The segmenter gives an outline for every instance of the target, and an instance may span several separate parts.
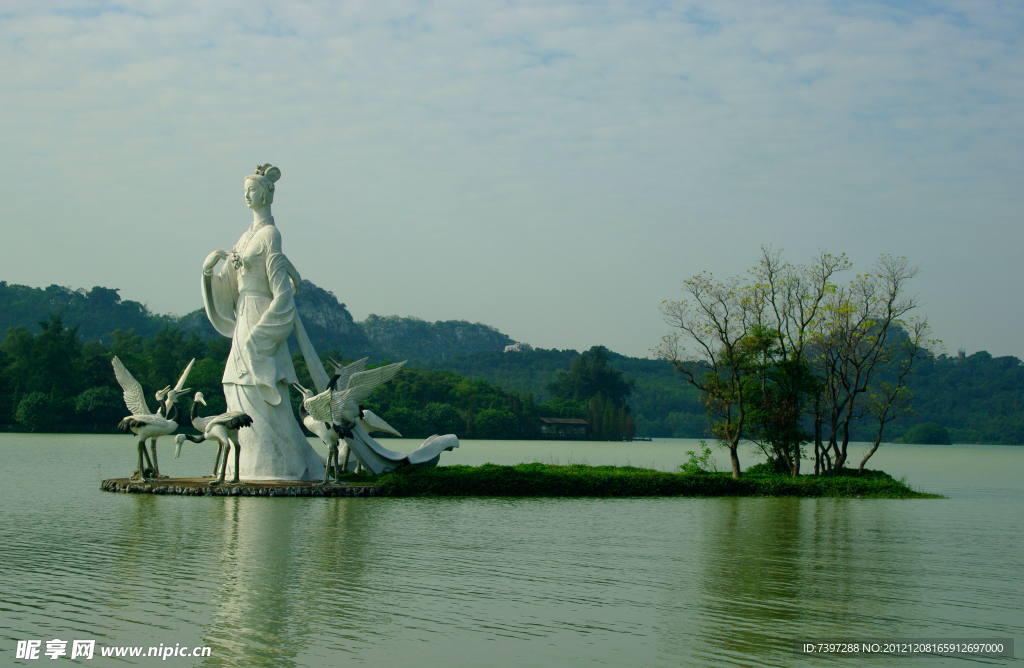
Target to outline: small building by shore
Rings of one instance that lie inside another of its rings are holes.
[[[541,417],[541,439],[548,439],[573,440],[585,440],[589,438],[589,425],[586,420],[579,418],[569,418]]]

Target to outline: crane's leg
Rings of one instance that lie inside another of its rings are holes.
[[[350,450],[347,442],[344,442],[340,449],[339,455],[341,463],[341,472],[346,474],[347,470],[348,461],[350,454],[349,455]]]
[[[144,481],[150,479],[146,474],[147,469],[143,467],[143,457],[144,455],[149,470],[153,471],[153,467],[145,442],[144,438],[138,442],[139,456],[139,477]]]
[[[231,446],[234,452],[234,475],[232,483],[236,484],[240,482],[239,475],[239,463],[240,449],[239,442],[236,440]],[[231,443],[230,439],[228,443]],[[225,464],[226,462],[226,456],[225,458]]]
[[[329,452],[325,468],[325,474],[323,484],[328,483],[332,465],[335,465],[336,457],[336,446],[332,444],[328,444]],[[335,469],[335,478],[337,477]]]
[[[209,476],[203,476],[208,477],[215,478],[217,475],[222,453],[224,446],[218,440],[218,450],[214,465],[212,474]]]
[[[138,479],[145,480],[144,470],[143,465],[143,442],[139,441],[137,445],[138,465],[137,470],[131,479],[136,479],[136,474],[138,477]]]
[[[157,442],[157,438],[151,438],[151,445],[152,455],[153,469],[154,477],[160,478],[161,477],[165,477],[167,476],[162,476],[159,472],[157,457],[157,447],[156,449]]]
[[[210,485],[218,485],[224,482],[224,480],[226,473],[226,468],[228,460],[228,453],[227,451],[230,447],[230,441],[227,445],[221,444],[225,449],[225,451],[222,464],[218,479],[211,481]]]

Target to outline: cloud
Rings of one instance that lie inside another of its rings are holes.
[[[6,180],[9,216],[19,241],[0,252],[6,280],[34,284],[111,285],[161,311],[197,308],[194,269],[210,249],[231,244],[247,223],[241,203],[241,179],[257,162],[274,161],[284,173],[275,210],[289,254],[305,275],[333,290],[360,316],[372,312],[484,321],[534,345],[585,348],[599,342],[628,354],[643,354],[663,332],[656,304],[677,296],[680,279],[704,269],[736,274],[754,262],[760,242],[787,247],[795,260],[822,248],[848,252],[863,265],[881,252],[905,254],[924,265],[921,287],[939,331],[1001,352],[1024,355],[1016,336],[1024,320],[995,301],[969,300],[992,285],[1021,286],[1014,252],[1021,244],[1022,8],[1000,2],[887,4],[878,2],[669,5],[658,3],[359,3],[39,2],[0,11],[0,83],[5,131],[0,147],[18,165]],[[996,321],[996,328],[964,324],[966,303],[973,319]]]

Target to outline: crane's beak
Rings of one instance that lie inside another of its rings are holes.
[[[176,459],[179,457],[182,444],[185,439],[175,438],[176,445],[174,458]]]
[[[206,407],[207,403],[202,395],[201,395],[197,397],[196,396],[196,400],[203,404]]]

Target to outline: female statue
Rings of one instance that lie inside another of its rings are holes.
[[[294,299],[300,280],[298,273],[282,251],[281,238],[271,214],[276,182],[281,176],[279,168],[263,163],[244,180],[246,205],[253,211],[253,223],[229,252],[218,250],[210,253],[203,265],[202,289],[205,308],[209,319],[218,332],[233,339],[230,353],[222,380],[228,411],[242,411],[253,419],[252,428],[240,432],[240,476],[245,479],[274,479],[311,480],[323,478],[323,461],[306,440],[294,416],[289,398],[289,387],[297,380],[286,340],[298,320]],[[218,272],[213,271],[220,260],[226,260]]]

